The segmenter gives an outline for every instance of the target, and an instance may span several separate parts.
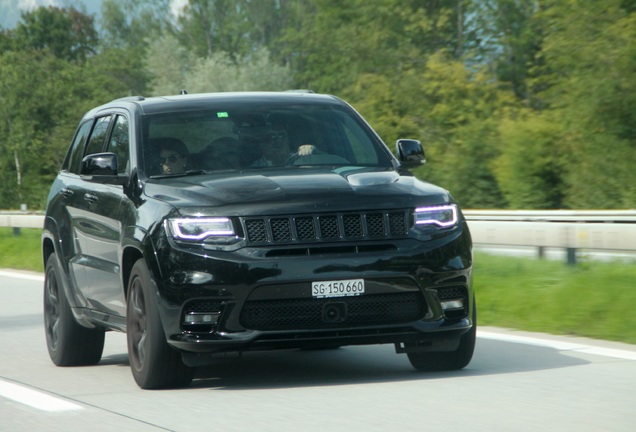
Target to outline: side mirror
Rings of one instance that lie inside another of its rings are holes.
[[[396,152],[399,160],[403,166],[408,168],[412,167],[416,167],[425,163],[426,161],[425,154],[420,141],[409,139],[400,139],[396,141]]]
[[[122,185],[128,183],[128,176],[122,175],[118,175],[118,157],[113,153],[98,153],[85,156],[81,161],[80,176],[83,180],[90,182],[106,184],[117,184]]]

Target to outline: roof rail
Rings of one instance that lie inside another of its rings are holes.
[[[126,96],[128,97],[124,97],[116,99],[110,102],[123,101],[141,101],[145,100],[145,97],[141,96]]]
[[[290,90],[285,90],[285,92],[296,93],[311,93],[311,94],[315,93],[315,91],[308,89],[288,89]]]

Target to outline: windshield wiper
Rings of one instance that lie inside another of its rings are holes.
[[[209,173],[210,172],[205,170],[199,169],[195,169],[193,170],[189,170],[176,173],[168,174],[163,174],[150,176],[150,178],[154,179],[169,178],[188,176],[200,175]]]

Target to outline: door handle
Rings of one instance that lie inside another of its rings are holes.
[[[97,196],[92,194],[86,193],[84,196],[84,198],[85,200],[91,202],[89,203],[93,203],[99,200]]]
[[[74,192],[70,189],[66,188],[63,188],[60,192],[64,197],[68,198],[72,196]]]

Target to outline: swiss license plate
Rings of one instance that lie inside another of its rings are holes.
[[[316,298],[342,297],[345,296],[356,296],[364,294],[365,290],[364,279],[354,279],[352,280],[340,280],[328,281],[312,282],[312,296]]]

